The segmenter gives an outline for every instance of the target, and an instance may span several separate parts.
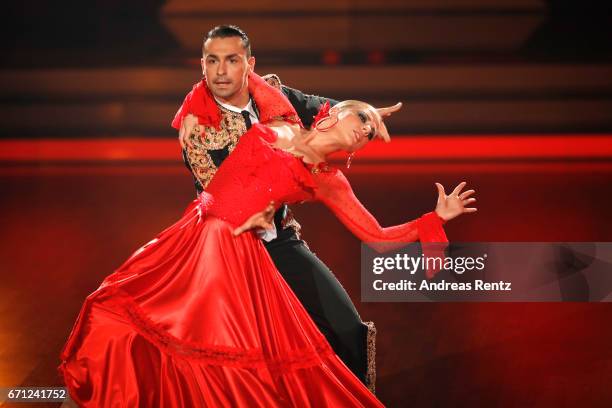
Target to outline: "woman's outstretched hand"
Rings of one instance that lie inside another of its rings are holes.
[[[247,221],[233,231],[233,235],[236,236],[242,233],[251,229],[261,228],[264,229],[270,229],[274,227],[273,222],[275,209],[273,200],[268,205],[263,211],[256,213],[250,217]]]
[[[467,182],[461,182],[452,192],[450,195],[446,195],[444,187],[439,183],[435,183],[438,190],[438,198],[435,210],[436,214],[445,221],[448,221],[464,213],[472,213],[477,211],[477,209],[472,207],[468,208],[466,206],[471,203],[475,202],[476,198],[467,198],[475,192],[474,190],[468,190],[462,193],[461,190],[466,186]]]

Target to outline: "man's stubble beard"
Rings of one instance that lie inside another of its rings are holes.
[[[235,90],[227,88],[228,89],[221,89],[215,84],[206,82],[213,95],[218,98],[229,104],[233,104],[228,102],[235,97],[240,96],[243,91],[248,95],[248,77],[243,81],[241,87]]]

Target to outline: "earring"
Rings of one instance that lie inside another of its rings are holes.
[[[332,128],[337,124],[338,120],[337,116],[327,116],[325,117],[320,119],[315,123],[315,127],[318,131],[323,132],[330,130]],[[335,119],[332,124],[325,127],[321,127],[321,123],[329,119]]]
[[[350,154],[349,155],[347,159],[346,166],[347,170],[348,169],[350,168],[352,161],[354,157],[355,153],[354,152]]]

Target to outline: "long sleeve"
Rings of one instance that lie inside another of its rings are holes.
[[[362,241],[374,243],[379,242],[410,242],[414,241],[444,243],[449,242],[442,227],[442,220],[433,212],[428,213],[417,219],[403,224],[389,227],[381,227],[377,220],[361,203],[355,195],[348,181],[342,172],[337,170],[315,174],[315,180],[318,187],[315,193],[315,198],[325,204],[350,231]]]
[[[323,202],[354,235],[377,251],[384,252],[399,248],[405,243],[419,240],[424,255],[429,258],[441,258],[443,263],[445,257],[444,252],[448,241],[442,226],[443,222],[439,216],[433,212],[428,213],[415,220],[399,225],[388,227],[381,227],[377,220],[360,202],[355,195],[348,181],[342,172],[337,170],[325,171],[313,175],[317,186],[314,196],[316,200]],[[440,269],[433,265],[426,272],[427,278],[432,278]]]

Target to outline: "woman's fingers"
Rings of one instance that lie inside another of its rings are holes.
[[[195,115],[191,114],[187,114],[183,119],[179,133],[179,138],[182,148],[188,147],[193,148],[193,144],[191,139],[191,135],[195,133],[199,132],[198,119]]]
[[[478,210],[475,208],[466,208],[466,206],[475,202],[476,202],[476,197],[469,197],[476,192],[473,190],[469,190],[462,193],[462,189],[468,184],[465,181],[458,184],[449,195],[446,195],[444,188],[441,184],[436,182],[435,184],[438,190],[438,202],[435,211],[440,217],[447,221],[456,217],[463,213],[472,213]]]
[[[437,188],[438,192],[438,202],[444,200],[445,196],[446,196],[444,188],[441,184],[436,182],[435,184]]]
[[[190,137],[193,131],[193,127],[189,126],[187,123],[183,123],[179,132],[179,140],[182,147],[183,148],[190,147],[188,148],[193,148],[193,146],[191,142]]]
[[[233,231],[233,235],[236,236],[248,230],[257,228],[270,229],[274,228],[273,224],[274,212],[275,212],[274,201],[270,201],[267,207],[262,211],[253,215],[243,224],[237,228]]]
[[[267,217],[269,217],[270,221],[273,219],[274,211],[275,210],[274,205],[274,201],[270,201],[270,202],[264,211],[264,215]]]
[[[465,182],[466,181],[462,182],[458,185],[455,188],[450,195],[459,195],[459,194],[463,188],[464,188],[467,183]]]
[[[270,228],[270,223],[265,220],[260,216],[254,219],[252,218],[239,227],[233,231],[234,236],[240,235],[242,233],[251,229],[258,228],[263,228],[267,229]]]
[[[464,192],[463,191],[460,195],[459,193],[459,198],[463,200],[464,200],[468,197],[474,193],[475,193],[475,190],[468,190]]]
[[[197,137],[201,136],[197,134],[200,130],[200,129],[198,125],[192,125],[194,126],[190,126],[187,128],[186,139],[186,144],[191,148],[193,148],[193,138],[189,136],[193,135]]]
[[[403,103],[399,102],[398,103],[392,106],[380,108],[376,108],[381,117],[387,117],[401,109]]]
[[[233,235],[236,236],[237,236],[246,231],[250,228],[247,227],[247,224],[246,223],[241,226],[237,228],[233,231]]]
[[[186,147],[184,139],[185,129],[184,125],[182,124],[179,130],[179,135],[178,139],[182,149],[186,149],[184,148]]]

